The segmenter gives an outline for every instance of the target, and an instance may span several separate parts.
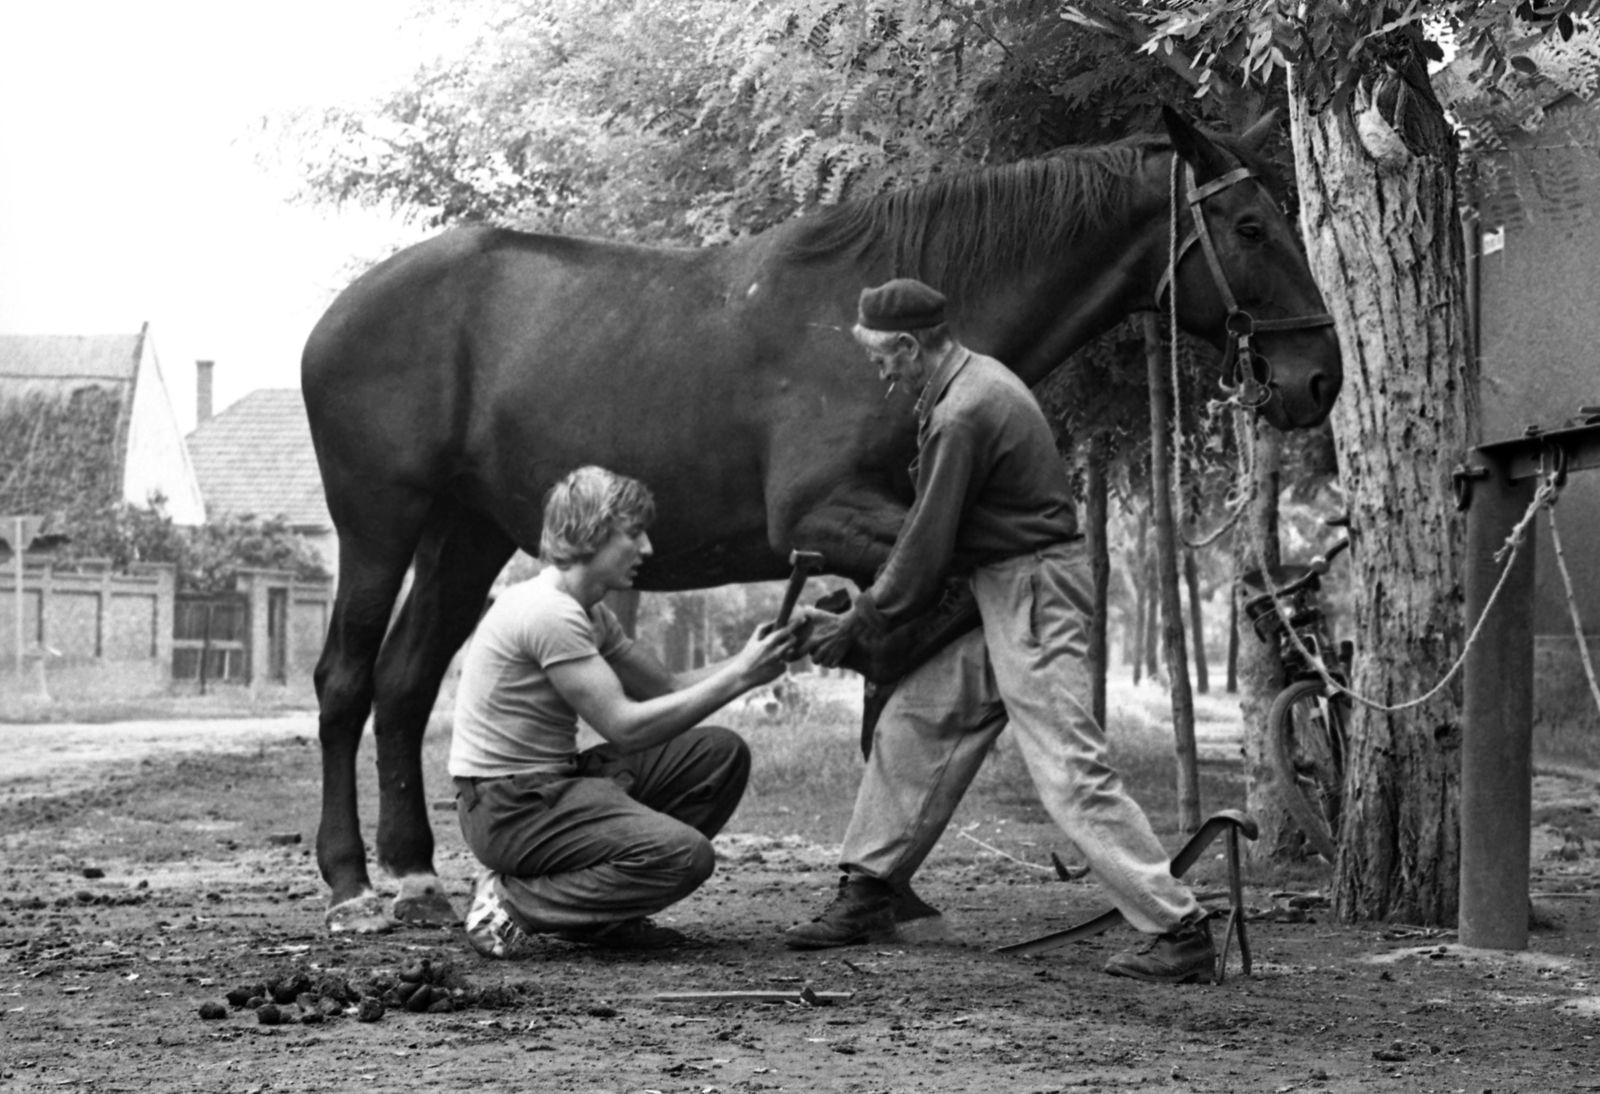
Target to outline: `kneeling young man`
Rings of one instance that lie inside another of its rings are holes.
[[[819,664],[836,665],[859,633],[885,630],[931,606],[948,571],[969,572],[982,623],[901,681],[882,711],[840,859],[844,873],[837,898],[816,920],[791,928],[785,941],[794,948],[820,948],[878,940],[938,916],[935,910],[910,898],[909,881],[943,831],[988,750],[1008,721],[1046,809],[1080,849],[1126,919],[1149,939],[1143,948],[1114,956],[1105,968],[1115,974],[1168,983],[1213,978],[1214,948],[1204,913],[1189,890],[1170,875],[1169,860],[1144,814],[1107,762],[1104,734],[1088,710],[1087,626],[1092,610],[1092,585],[1067,472],[1044,414],[1023,382],[1000,362],[965,348],[947,330],[943,295],[921,282],[902,278],[861,293],[855,336],[886,383],[906,385],[916,396],[919,452],[914,466],[916,497],[883,571],[842,617],[807,610],[813,630],[805,648]]]
[[[458,792],[458,815],[467,844],[487,870],[478,884],[465,924],[471,945],[486,957],[515,958],[530,952],[533,934],[550,933],[569,941],[621,948],[654,948],[682,942],[682,935],[646,919],[695,890],[714,870],[710,840],[732,815],[744,792],[750,764],[746,743],[731,731],[697,723],[737,696],[782,674],[797,623],[781,630],[759,629],[741,652],[682,679],[629,637],[602,599],[608,592],[628,589],[651,550],[647,529],[654,516],[654,499],[641,483],[598,467],[583,467],[566,476],[549,491],[544,503],[540,574],[500,595],[480,622],[465,656],[457,696],[449,768]],[[580,717],[606,742],[580,753],[575,746]]]

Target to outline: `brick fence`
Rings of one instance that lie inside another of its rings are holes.
[[[72,679],[119,685],[117,689],[165,685],[174,679],[175,652],[194,643],[175,638],[176,581],[171,564],[136,564],[128,573],[112,572],[107,564],[84,560],[64,566],[25,560],[20,598],[25,669],[19,681],[26,687],[38,678],[41,657],[50,674],[69,669]],[[250,685],[306,685],[321,650],[331,608],[332,581],[305,582],[286,571],[246,570],[237,575],[232,601],[243,602],[246,622],[241,635],[243,669],[231,677],[232,682]],[[8,564],[0,578],[0,687],[18,685],[16,623],[19,596],[13,570]]]

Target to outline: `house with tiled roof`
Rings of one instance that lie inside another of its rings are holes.
[[[137,333],[100,335],[0,335],[0,514],[43,515],[47,531],[68,533],[65,514],[123,501],[143,507],[155,493],[166,498],[166,511],[178,524],[200,524],[206,519],[203,500],[147,325]]]
[[[188,438],[189,450],[205,501],[213,516],[253,516],[264,519],[281,518],[316,547],[330,573],[336,570],[337,550],[301,393],[296,389],[257,389],[213,416],[208,414],[205,375],[201,375],[200,422]]]

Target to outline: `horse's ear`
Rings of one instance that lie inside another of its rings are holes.
[[[1164,103],[1162,109],[1163,119],[1176,153],[1194,169],[1197,183],[1202,183],[1220,175],[1234,167],[1231,157],[1177,111]]]
[[[1274,108],[1267,112],[1238,137],[1239,144],[1247,151],[1258,154],[1266,142],[1275,131],[1278,123],[1278,110]]]

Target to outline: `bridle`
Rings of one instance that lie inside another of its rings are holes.
[[[1259,409],[1272,399],[1273,375],[1270,359],[1254,350],[1251,340],[1256,333],[1320,328],[1334,324],[1331,315],[1326,313],[1278,319],[1259,320],[1238,305],[1219,258],[1201,207],[1205,199],[1259,173],[1251,167],[1241,166],[1197,187],[1192,165],[1184,164],[1187,201],[1193,224],[1179,244],[1176,231],[1180,217],[1177,199],[1177,167],[1180,157],[1174,155],[1171,179],[1171,244],[1168,264],[1157,284],[1155,299],[1158,309],[1165,294],[1174,287],[1177,267],[1196,242],[1200,243],[1216,286],[1227,309],[1222,388],[1229,393],[1230,401],[1250,409]],[[1262,361],[1261,377],[1257,375],[1255,360]]]

